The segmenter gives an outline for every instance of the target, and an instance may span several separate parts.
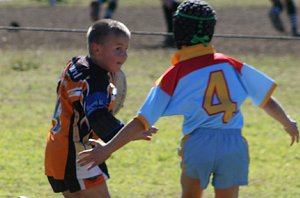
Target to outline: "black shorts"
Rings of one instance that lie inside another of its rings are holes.
[[[47,176],[50,184],[52,188],[55,193],[58,193],[66,191],[70,191],[71,193],[91,188],[95,187],[95,186],[103,184],[109,177],[106,165],[102,164],[98,167],[102,170],[102,174],[89,178],[83,179],[79,179],[75,176],[77,175],[71,176],[65,176],[64,180],[56,179],[51,176]]]

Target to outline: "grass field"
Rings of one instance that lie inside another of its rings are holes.
[[[56,80],[66,61],[66,58],[85,51],[56,51],[40,50],[38,51],[0,51],[2,58],[0,65],[1,73],[0,111],[1,119],[0,132],[0,149],[2,153],[0,160],[0,197],[16,197],[20,195],[26,195],[30,197],[61,197],[52,193],[43,172],[43,161],[46,136],[54,106]],[[111,178],[108,183],[112,197],[129,198],[151,197],[155,198],[176,197],[180,196],[179,176],[180,170],[177,154],[177,146],[180,140],[180,117],[161,118],[157,125],[160,130],[155,136],[152,142],[134,142],[112,156],[107,163],[110,169]],[[294,198],[300,195],[300,180],[297,174],[300,170],[300,162],[299,145],[289,147],[289,137],[283,131],[280,126],[247,101],[243,108],[246,121],[244,133],[250,144],[251,163],[250,168],[250,187],[241,187],[241,197],[277,197]],[[128,85],[128,93],[124,108],[119,113],[118,117],[126,122],[133,116],[145,97],[153,82],[169,64],[168,58],[173,50],[136,50],[130,50],[129,58],[124,68],[127,75]],[[255,66],[277,80],[279,87],[275,94],[286,109],[296,120],[300,120],[300,93],[298,77],[300,73],[299,68],[299,57],[265,57],[241,56],[237,54],[235,56]],[[210,187],[205,195],[213,198],[212,191]]]

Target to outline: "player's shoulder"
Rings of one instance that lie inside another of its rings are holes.
[[[73,81],[77,82],[85,79],[90,75],[91,71],[90,65],[88,60],[86,56],[76,56],[71,59],[68,64],[69,65],[66,71],[66,75]]]
[[[244,64],[243,62],[237,59],[230,56],[226,55],[222,53],[215,53],[214,55],[214,59],[219,61],[222,62],[226,62],[228,63],[234,68],[238,71],[240,72]]]

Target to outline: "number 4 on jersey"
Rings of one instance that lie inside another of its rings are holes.
[[[208,83],[208,85],[206,89],[203,103],[203,107],[207,113],[211,116],[216,114],[223,113],[223,123],[226,123],[230,121],[234,114],[237,110],[237,106],[236,103],[231,100],[229,91],[227,83],[222,70],[219,71],[217,71],[210,73],[210,77]],[[214,98],[216,98],[219,102],[215,102]]]

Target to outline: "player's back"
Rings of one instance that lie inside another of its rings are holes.
[[[195,128],[203,127],[206,128],[240,128],[242,125],[242,118],[239,109],[240,106],[247,96],[247,94],[240,80],[239,73],[243,65],[243,64],[225,55],[216,53],[197,57],[177,63],[169,75],[176,76],[173,80],[175,85],[169,105],[165,112],[165,115],[172,115],[177,114],[184,115],[184,131],[191,131]]]

